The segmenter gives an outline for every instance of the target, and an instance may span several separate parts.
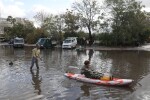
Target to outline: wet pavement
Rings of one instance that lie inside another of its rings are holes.
[[[69,50],[59,48],[47,49],[42,49],[41,52],[42,59],[39,63],[40,68],[38,71],[34,65],[33,70],[30,70],[31,58],[31,51],[33,48],[33,46],[25,46],[25,48],[20,48],[16,49],[11,46],[0,46],[0,84],[1,82],[0,89],[0,100],[150,100],[149,90],[150,91],[149,85],[150,85],[149,81],[150,67],[150,52],[143,50],[106,50],[92,49],[88,47],[87,50],[81,51],[76,51],[75,49]],[[129,78],[134,80],[133,84],[129,86],[125,87],[105,86],[101,86],[80,82],[73,80],[64,77],[64,73],[67,71],[71,71],[75,73],[79,73],[80,69],[83,65],[84,60],[88,60],[86,59],[90,60],[93,67],[97,70],[103,73],[108,72],[113,73],[114,77],[125,78]],[[12,61],[14,65],[8,65]],[[70,68],[69,66],[75,66],[73,67]]]

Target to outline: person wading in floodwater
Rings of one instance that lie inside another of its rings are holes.
[[[38,60],[41,59],[40,54],[40,48],[39,44],[36,44],[36,46],[32,51],[32,58],[30,70],[31,68],[31,71],[34,65],[35,62],[37,69],[39,69]]]

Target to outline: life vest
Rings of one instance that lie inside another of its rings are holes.
[[[113,79],[112,75],[108,74],[109,73],[104,73],[102,77],[99,79],[102,80],[109,81]]]

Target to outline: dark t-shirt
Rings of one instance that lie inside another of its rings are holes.
[[[103,77],[102,73],[97,72],[92,69],[90,65],[84,65],[81,70],[81,74],[84,74],[85,76],[85,77],[90,78],[99,79],[102,75]]]

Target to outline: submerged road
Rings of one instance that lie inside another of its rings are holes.
[[[91,46],[86,46],[85,49],[89,50],[90,49],[97,50],[95,51],[100,50],[141,50],[150,51],[150,43],[147,43],[147,44],[136,47],[113,47],[99,46],[95,45]],[[10,46],[13,44],[4,43],[0,43],[0,46]],[[35,44],[25,44],[25,46],[35,46]],[[54,47],[58,48],[62,48],[61,47],[60,45],[58,45]]]
[[[39,62],[40,70],[36,70],[36,67],[34,67],[33,71],[30,71],[31,57],[32,50],[34,45],[30,45],[26,44],[24,48],[15,49],[7,44],[1,44],[0,49],[0,79],[1,77],[0,83],[2,83],[0,86],[0,100],[150,100],[150,90],[149,86],[150,86],[149,80],[150,68],[150,52],[148,51],[150,46],[148,45],[132,48],[113,48],[98,46],[86,47],[87,50],[79,52],[74,49],[70,50],[61,49],[59,45],[53,49],[41,49],[41,55],[43,60]],[[71,69],[67,66],[75,66],[80,68],[83,66],[83,62],[88,59],[91,60],[91,64],[99,71],[103,73],[109,71],[115,76],[119,78],[128,78],[134,80],[134,84],[129,87],[117,87],[99,86],[76,81],[67,78],[63,76],[66,71],[72,71],[76,73],[81,70],[75,69]],[[14,61],[12,66],[9,65],[10,61]]]

